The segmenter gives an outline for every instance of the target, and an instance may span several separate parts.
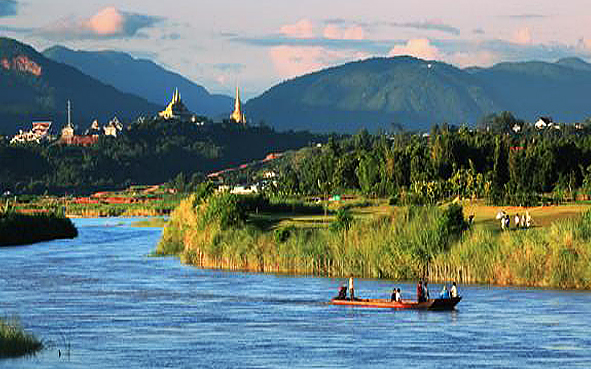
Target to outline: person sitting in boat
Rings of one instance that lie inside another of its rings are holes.
[[[336,299],[341,300],[346,300],[347,296],[347,286],[343,285],[341,285],[339,289],[339,292],[337,297],[336,298]]]
[[[443,287],[442,291],[440,293],[439,298],[444,299],[446,299],[450,297],[448,289],[446,284],[444,284]]]
[[[396,292],[395,301],[397,302],[401,302],[401,291],[399,287]]]
[[[454,298],[458,297],[458,291],[457,286],[455,280],[453,283],[452,281],[452,286],[450,290],[450,294],[452,298]]]
[[[417,285],[417,301],[420,302],[418,303],[423,302],[423,291],[422,280],[420,280]]]
[[[397,290],[395,286],[392,291],[391,297],[391,301],[397,301],[396,298],[396,292]]]

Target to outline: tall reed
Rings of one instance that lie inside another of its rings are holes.
[[[0,318],[0,358],[15,357],[34,354],[43,348],[43,343],[33,335],[26,332],[24,330],[20,324],[16,319],[5,320]]]
[[[239,217],[230,225],[223,223],[224,214],[219,209],[220,204],[232,208],[240,200],[233,198],[202,201],[189,197],[172,214],[157,251],[162,254],[179,254],[185,262],[201,267],[341,277],[351,276],[407,280],[426,278],[432,281],[456,281],[464,283],[485,283],[591,289],[591,214],[586,214],[579,219],[558,222],[547,228],[519,230],[498,233],[483,227],[476,227],[466,231],[461,207],[417,207],[393,208],[389,214],[360,219],[347,220],[347,225],[322,228],[281,227],[270,231],[246,223]]]

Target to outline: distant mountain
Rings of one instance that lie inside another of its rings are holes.
[[[486,86],[487,93],[504,109],[513,112],[518,117],[531,121],[542,115],[551,117],[556,121],[576,122],[591,116],[591,70],[590,65],[579,59],[564,59],[556,63],[536,62],[501,63],[489,68],[476,70],[473,74]]]
[[[572,57],[568,58],[563,58],[559,60],[556,64],[574,69],[586,71],[591,72],[591,64],[586,62],[583,60],[579,58],[575,57]]]
[[[94,78],[111,85],[118,89],[144,98],[153,103],[164,107],[171,99],[175,88],[179,88],[184,104],[196,114],[209,116],[215,118],[221,115],[225,116],[230,114],[233,109],[233,98],[227,96],[211,94],[203,87],[176,73],[169,71],[149,60],[136,59],[126,53],[111,51],[76,51],[60,46],[54,46],[42,52],[45,56],[54,60],[74,67]]]
[[[96,118],[104,122],[115,115],[124,120],[131,120],[140,115],[154,115],[159,107],[139,97],[119,91],[113,87],[102,83],[71,67],[46,58],[31,47],[12,39],[0,38],[0,133],[11,134],[20,129],[30,128],[31,119],[54,120],[54,127],[60,127],[65,120],[65,113],[68,99],[72,101],[74,123],[82,127],[90,124],[91,120]]]
[[[473,124],[487,114],[507,110],[524,119],[533,120],[540,115],[550,115],[556,120],[575,121],[591,116],[591,106],[588,102],[591,91],[591,72],[586,69],[591,66],[580,59],[564,59],[556,63],[531,62],[527,63],[502,63],[490,68],[474,68],[460,69],[447,64],[404,56],[389,58],[374,58],[326,69],[286,81],[273,87],[258,97],[247,102],[244,109],[248,117],[256,122],[263,121],[281,130],[294,129],[307,129],[317,132],[354,132],[363,127],[373,131],[401,127],[408,129],[427,129],[432,123]]]

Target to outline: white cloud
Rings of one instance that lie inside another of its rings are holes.
[[[513,37],[512,41],[518,44],[523,45],[528,45],[533,43],[533,40],[531,32],[529,28],[527,26],[516,31]]]
[[[300,19],[297,23],[289,25],[285,25],[280,28],[280,33],[288,37],[299,38],[304,39],[311,38],[315,38],[315,26],[310,20],[306,19]]]
[[[92,16],[86,19],[66,18],[54,24],[39,30],[39,34],[45,36],[52,38],[81,39],[104,38],[121,38],[138,36],[138,31],[141,29],[151,27],[163,18],[135,13],[124,12],[114,7],[107,7],[102,9]]]
[[[277,73],[284,78],[291,78],[297,76],[306,74],[320,69],[350,61],[367,58],[369,54],[353,50],[332,50],[319,46],[291,46],[284,45],[272,47],[269,52],[272,62]]]
[[[323,31],[323,37],[327,39],[346,40],[361,40],[365,39],[365,31],[363,27],[359,25],[356,25],[348,27],[342,27],[337,24],[328,24]]]
[[[406,44],[402,45],[396,45],[389,51],[388,56],[394,56],[407,55],[412,56],[423,59],[430,60],[440,60],[444,58],[440,51],[437,47],[431,44],[430,40],[426,39],[409,39]]]

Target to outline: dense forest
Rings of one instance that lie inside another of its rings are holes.
[[[323,147],[309,147],[294,153],[273,164],[279,175],[276,191],[288,195],[329,195],[338,193],[355,192],[374,197],[390,197],[393,204],[432,204],[441,200],[458,196],[465,198],[484,198],[494,204],[510,204],[527,206],[545,201],[552,202],[578,198],[591,194],[591,130],[588,124],[570,125],[553,125],[543,129],[538,129],[514,117],[510,112],[486,116],[476,129],[443,125],[432,127],[430,134],[401,133],[393,135],[370,135],[364,130],[353,136],[338,140],[332,138]],[[520,127],[519,132],[513,129],[516,125]]]
[[[324,137],[303,132],[278,133],[267,127],[243,127],[230,123],[197,125],[193,123],[155,119],[148,119],[132,123],[119,137],[101,136],[96,144],[89,146],[67,146],[56,141],[42,144],[10,145],[8,139],[0,140],[0,190],[16,193],[83,193],[103,189],[121,189],[133,184],[158,184],[177,178],[186,183],[199,183],[208,172],[242,164],[254,160],[261,160],[268,154],[302,147],[314,142],[322,142]]]

